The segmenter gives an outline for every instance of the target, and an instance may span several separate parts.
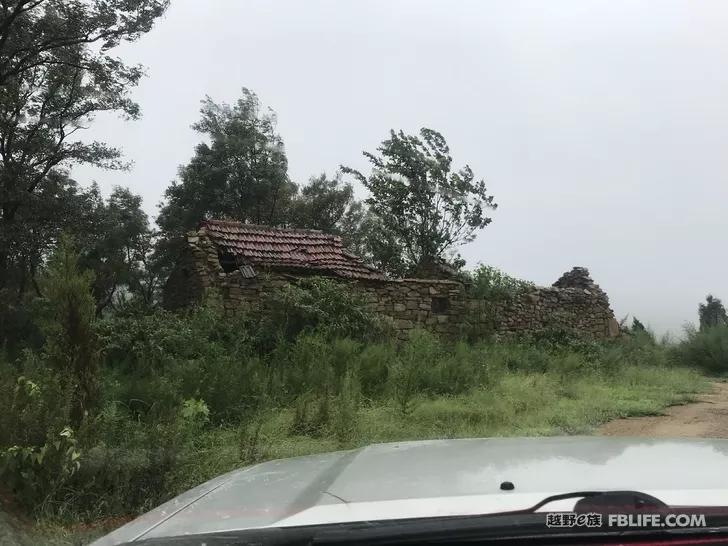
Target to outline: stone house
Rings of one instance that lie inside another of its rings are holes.
[[[466,333],[469,337],[494,334],[499,337],[537,333],[548,328],[575,330],[590,338],[606,338],[618,335],[619,330],[606,294],[593,282],[585,268],[575,268],[565,274],[551,287],[539,287],[509,300],[489,301],[472,297],[466,285],[456,280],[439,278],[390,279],[344,248],[340,237],[315,230],[291,229],[252,225],[231,221],[209,220],[201,223],[198,230],[188,234],[185,248],[163,291],[163,305],[169,309],[178,309],[198,302],[207,290],[216,290],[222,297],[226,310],[258,308],[265,294],[306,276],[324,276],[345,282],[364,296],[373,311],[391,318],[403,338],[415,327],[421,327],[452,338]]]

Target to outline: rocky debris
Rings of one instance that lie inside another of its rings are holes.
[[[574,288],[589,289],[596,286],[596,285],[590,276],[588,269],[584,267],[575,267],[570,271],[565,273],[551,286],[558,288]]]

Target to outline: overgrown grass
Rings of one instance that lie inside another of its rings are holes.
[[[487,387],[482,386],[461,394],[445,395],[416,394],[410,402],[410,410],[405,414],[395,400],[365,403],[355,414],[356,433],[344,441],[329,433],[293,434],[289,432],[296,417],[293,409],[281,408],[266,418],[259,436],[255,462],[259,461],[356,447],[379,442],[426,439],[509,436],[537,436],[571,434],[589,434],[595,427],[612,419],[622,417],[659,414],[666,406],[692,401],[696,394],[707,389],[708,382],[694,371],[683,368],[625,363],[608,375],[593,370],[565,380],[559,372],[540,373],[516,370],[505,372]],[[187,487],[223,472],[254,461],[240,459],[238,446],[239,428],[223,427],[207,432],[198,458],[191,459],[180,474],[187,477],[182,487]],[[515,359],[521,357],[519,348],[509,348],[506,352]],[[569,355],[559,355],[554,361]]]

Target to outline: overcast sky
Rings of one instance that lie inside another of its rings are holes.
[[[174,0],[154,30],[134,44],[117,49],[123,60],[145,64],[149,75],[132,94],[142,107],[143,118],[136,122],[100,117],[86,135],[119,146],[135,167],[129,172],[107,172],[78,167],[72,172],[80,183],[96,180],[107,193],[113,185],[124,185],[143,195],[149,215],[154,215],[164,190],[201,138],[191,128],[205,94],[217,101],[234,102],[245,85],[276,111],[287,152],[291,179],[300,183],[323,170],[332,175],[340,164],[366,169],[361,150],[373,150],[392,128],[413,132],[424,126],[440,130],[448,140],[456,165],[467,163],[485,180],[499,205],[492,224],[461,252],[472,266],[481,261],[546,286],[574,265],[586,266],[608,294],[618,319],[630,313],[660,332],[679,332],[685,321],[696,321],[698,303],[709,292],[728,299],[728,214],[728,2],[691,0],[513,1]]]

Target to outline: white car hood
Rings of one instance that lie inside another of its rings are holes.
[[[590,437],[545,437],[541,438],[507,438],[405,442],[375,445],[359,449],[272,461],[223,475],[187,492],[144,515],[94,543],[103,546],[150,538],[250,529],[404,518],[481,514],[528,508],[549,495],[588,490],[635,490],[652,495],[672,506],[728,506],[728,440],[680,440]],[[543,510],[570,509],[575,500],[545,506]],[[501,490],[501,482],[513,482],[513,490]]]

